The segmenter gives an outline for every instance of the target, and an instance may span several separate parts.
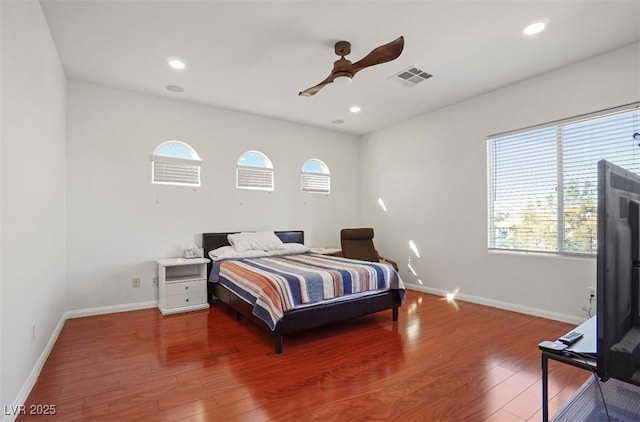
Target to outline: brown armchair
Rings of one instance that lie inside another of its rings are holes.
[[[380,256],[373,244],[374,232],[373,228],[350,228],[341,230],[340,237],[342,251],[342,255],[346,258],[375,262],[385,262],[391,264],[396,271],[398,270],[397,263],[389,259]]]

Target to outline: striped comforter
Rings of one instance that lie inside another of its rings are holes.
[[[363,292],[398,289],[403,302],[405,290],[398,274],[390,265],[314,254],[296,254],[282,256],[232,260],[226,260],[215,263],[209,281],[218,282],[254,306],[253,314],[264,321],[273,330],[286,311],[302,306],[321,302]]]

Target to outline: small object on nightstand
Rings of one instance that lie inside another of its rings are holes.
[[[156,261],[158,265],[159,310],[164,315],[199,310],[208,309],[206,272],[209,259],[203,258],[170,258],[168,259],[160,259]]]
[[[202,248],[198,248],[197,246],[193,246],[193,247],[188,249],[184,249],[184,255],[183,253],[184,258],[190,259],[197,258],[203,258],[204,256],[204,249]]]

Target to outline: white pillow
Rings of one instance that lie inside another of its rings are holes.
[[[274,233],[273,231],[263,231],[261,232],[245,232],[228,235],[227,239],[236,251],[240,252],[248,250],[262,250],[264,251],[282,248],[283,243]]]
[[[269,251],[267,252],[268,256],[291,254],[300,254],[305,253],[310,251],[310,248],[308,246],[298,243],[283,243],[281,248]]]
[[[232,246],[224,246],[219,248],[209,251],[208,255],[213,261],[225,259],[237,259],[246,258],[263,257],[267,255],[265,251],[261,250],[250,250],[239,252],[235,250]]]

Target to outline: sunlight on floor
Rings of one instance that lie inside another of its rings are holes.
[[[445,301],[449,304],[450,304],[457,310],[459,310],[459,306],[455,300],[455,298],[459,292],[459,288],[456,288],[453,292],[447,293],[446,296],[440,299],[441,301]]]
[[[413,341],[418,340],[420,337],[420,321],[415,321],[410,325],[406,328],[406,332],[408,339],[408,340]]]

